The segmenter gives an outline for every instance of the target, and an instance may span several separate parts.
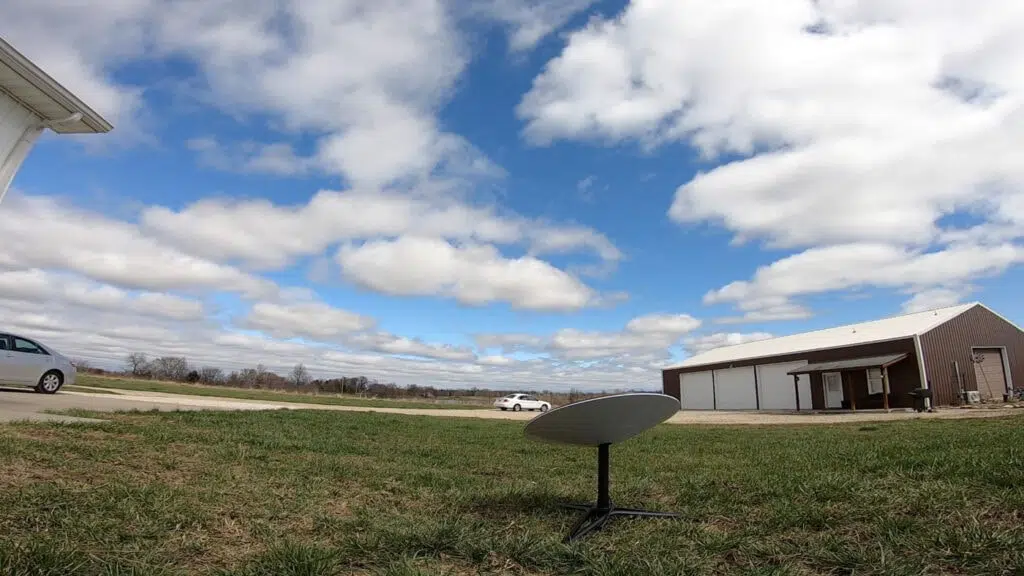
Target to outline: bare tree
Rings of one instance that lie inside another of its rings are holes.
[[[223,371],[219,368],[213,367],[204,367],[199,370],[199,381],[206,384],[218,384],[224,381]]]
[[[159,379],[178,381],[183,381],[187,378],[189,371],[188,363],[186,358],[182,357],[165,356],[155,359],[150,363],[153,376]]]
[[[306,386],[310,383],[311,378],[305,366],[301,363],[295,365],[289,376],[289,380],[292,385],[300,388]]]
[[[146,355],[140,352],[135,352],[128,354],[125,361],[127,370],[134,376],[144,376],[148,371],[148,361]]]

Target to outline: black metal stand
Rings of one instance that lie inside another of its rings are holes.
[[[601,529],[610,518],[616,516],[638,517],[679,518],[679,513],[657,512],[628,508],[616,508],[611,501],[609,493],[610,478],[609,469],[609,444],[598,445],[598,494],[596,504],[592,505],[578,504],[562,504],[566,508],[585,511],[585,513],[573,527],[563,541],[568,542],[581,538],[594,531]]]

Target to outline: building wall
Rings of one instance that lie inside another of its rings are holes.
[[[43,128],[40,119],[0,90],[0,200],[2,200],[22,163],[27,156]]]
[[[811,363],[835,361],[897,353],[907,353],[909,357],[889,368],[890,386],[890,407],[910,407],[914,404],[908,392],[920,386],[920,374],[916,357],[916,350],[912,338],[894,341],[823,350],[699,366],[663,370],[663,392],[680,399],[679,376],[684,373],[772,363],[805,360]],[[882,407],[881,395],[867,396],[866,372],[860,371],[861,384],[854,387],[857,392],[857,408]],[[820,374],[811,374],[812,409],[824,409],[825,405]]]
[[[982,306],[975,306],[959,316],[924,334],[920,338],[926,374],[933,392],[934,404],[939,405],[956,405],[962,403],[954,362],[958,365],[964,390],[979,390],[971,361],[971,347],[1004,347],[1010,367],[1010,378],[1015,388],[1024,388],[1024,333]]]

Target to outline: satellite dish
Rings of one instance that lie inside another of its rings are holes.
[[[596,447],[601,445],[622,442],[666,420],[680,409],[679,401],[672,396],[656,393],[629,393],[589,399],[557,408],[539,416],[527,423],[524,433],[530,439],[546,442]]]
[[[563,406],[534,418],[526,425],[524,433],[528,438],[539,441],[593,447],[598,448],[598,494],[595,504],[569,504],[563,506],[585,512],[566,537],[565,542],[573,541],[601,528],[613,516],[678,518],[678,514],[615,507],[610,498],[610,476],[609,453],[610,445],[631,438],[666,420],[679,410],[679,401],[672,396],[654,393],[629,393],[596,398]]]

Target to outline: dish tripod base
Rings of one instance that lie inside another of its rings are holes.
[[[609,495],[610,478],[609,473],[609,444],[598,445],[598,495],[596,503],[592,505],[582,504],[561,504],[565,508],[585,511],[584,515],[578,520],[563,541],[567,543],[583,537],[602,528],[612,517],[620,516],[631,517],[677,518],[680,514],[667,512],[657,512],[638,509],[614,507]]]

